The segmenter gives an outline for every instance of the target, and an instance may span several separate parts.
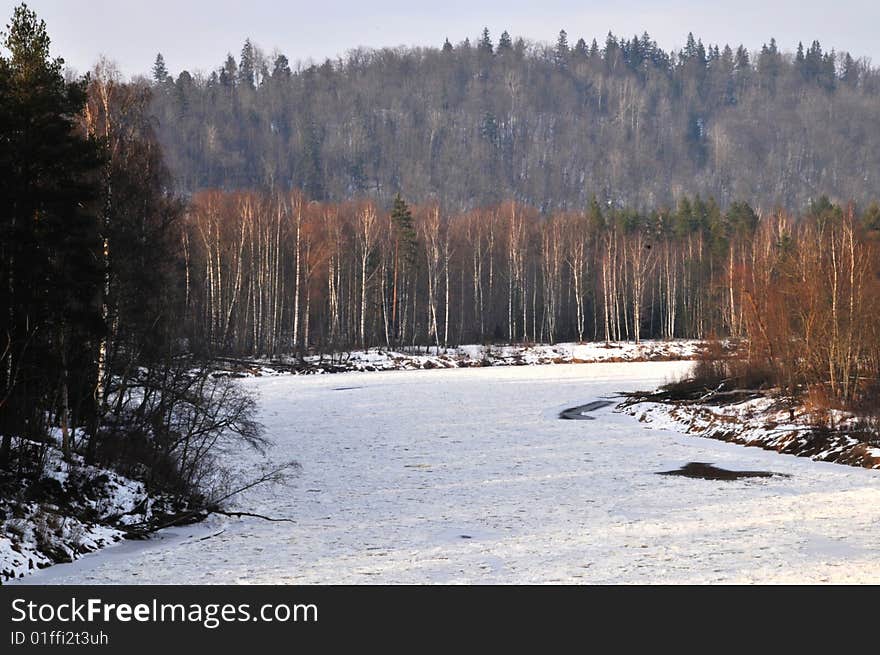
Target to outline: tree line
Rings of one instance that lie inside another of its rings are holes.
[[[719,360],[715,365],[715,377],[738,383],[745,388],[766,387],[777,388],[790,398],[802,401],[820,425],[835,427],[830,409],[854,410],[864,417],[876,417],[880,392],[880,330],[876,318],[880,309],[880,212],[872,211],[860,215],[852,204],[842,207],[823,201],[815,204],[807,215],[796,218],[785,212],[776,212],[760,225],[749,245],[748,265],[740,270],[744,296],[742,328],[748,346],[743,362]],[[876,441],[876,422],[862,426],[870,441]]]
[[[157,129],[178,187],[188,194],[205,188],[303,190],[312,200],[341,202],[353,197],[370,197],[387,207],[398,192],[417,203],[436,201],[456,212],[513,200],[545,212],[582,210],[594,193],[603,204],[648,209],[674,203],[682,195],[713,197],[724,206],[745,197],[763,212],[781,206],[800,212],[824,193],[840,202],[870,200],[880,165],[880,136],[872,126],[880,122],[880,74],[867,60],[823,49],[818,40],[784,53],[772,39],[755,53],[741,46],[705,44],[691,34],[681,51],[663,51],[647,33],[629,38],[609,34],[602,42],[571,39],[562,31],[556,44],[535,43],[503,33],[496,42],[487,29],[480,38],[439,47],[359,49],[319,64],[293,64],[281,53],[266,54],[250,41],[215,70],[206,73],[174,72],[160,55],[152,72]]]
[[[211,191],[200,192],[193,198],[180,234],[185,290],[185,314],[191,346],[208,352],[255,356],[334,351],[357,347],[446,347],[466,343],[505,342],[614,341],[718,335],[740,337],[748,333],[749,288],[744,272],[755,265],[754,239],[779,213],[760,216],[747,203],[735,202],[724,210],[712,200],[684,196],[675,207],[644,212],[607,207],[594,198],[585,211],[543,213],[513,201],[464,212],[447,213],[436,203],[409,206],[399,195],[387,211],[369,199],[339,203],[310,201],[302,192]],[[873,202],[854,221],[873,228],[880,226],[880,206]],[[823,197],[809,212],[831,203]]]

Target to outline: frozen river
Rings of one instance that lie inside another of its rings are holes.
[[[237,502],[240,509],[292,520],[296,523],[272,523],[250,518],[216,518],[204,524],[172,530],[148,543],[125,544],[30,576],[27,582],[69,584],[114,583],[646,583],[880,581],[880,473],[772,453],[646,427],[633,418],[599,406],[592,421],[559,420],[560,410],[602,399],[618,391],[651,388],[686,369],[685,363],[632,363],[437,370],[302,377],[264,377],[244,381],[259,392],[262,415],[278,461],[296,459],[303,467],[286,486],[254,489]],[[655,475],[693,461],[712,462],[722,468],[783,472],[789,476],[717,481]]]

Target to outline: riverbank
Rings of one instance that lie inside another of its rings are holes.
[[[301,375],[402,370],[419,370],[511,366],[669,361],[690,361],[698,358],[702,342],[697,340],[647,340],[637,344],[632,342],[601,342],[545,344],[487,345],[467,345],[455,347],[430,347],[398,349],[376,348],[321,355],[315,354],[299,359],[292,357],[262,358],[220,358],[216,360],[217,373],[239,377],[258,375],[296,374]]]
[[[145,537],[151,523],[160,518],[180,511],[182,506],[170,498],[148,493],[143,483],[125,477],[113,471],[85,464],[79,455],[74,454],[66,462],[55,445],[34,442],[30,446],[42,452],[43,468],[41,473],[13,482],[4,482],[0,502],[0,584],[21,578],[55,564],[73,562],[88,554],[137,535]]]
[[[828,410],[820,417],[800,403],[765,395],[745,394],[745,398],[712,402],[710,393],[705,401],[661,399],[664,393],[633,393],[617,410],[633,416],[640,422],[653,427],[672,430],[701,437],[803,457],[814,460],[880,470],[880,445],[877,441],[877,428],[866,424],[864,419],[853,414],[836,410]]]

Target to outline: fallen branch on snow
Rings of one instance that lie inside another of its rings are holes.
[[[248,517],[257,518],[272,522],[284,522],[295,523],[294,519],[284,518],[275,518],[255,513],[247,512],[231,512],[218,509],[214,509],[211,513],[232,517]]]
[[[289,462],[283,465],[264,472],[258,477],[241,484],[232,490],[202,505],[165,517],[159,522],[136,524],[120,527],[128,539],[146,539],[151,534],[159,530],[166,528],[191,524],[204,519],[213,514],[242,517],[246,516],[276,522],[296,522],[291,519],[269,517],[264,515],[248,512],[234,512],[222,509],[222,504],[235,496],[262,484],[270,483],[277,484],[285,480],[290,470],[298,467],[297,462]]]

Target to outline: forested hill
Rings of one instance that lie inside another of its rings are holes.
[[[153,71],[155,90],[154,109],[168,160],[184,192],[207,188],[297,187],[316,199],[336,200],[370,194],[386,204],[398,190],[414,202],[438,198],[452,211],[513,198],[545,210],[583,208],[594,193],[602,200],[628,206],[654,207],[687,193],[713,197],[723,206],[745,197],[762,209],[780,205],[796,210],[824,193],[838,200],[864,201],[875,195],[880,179],[880,71],[846,53],[824,52],[818,42],[784,54],[773,41],[754,54],[742,47],[708,46],[690,36],[682,52],[663,52],[648,35],[628,40],[609,35],[604,44],[570,43],[564,32],[556,45],[537,45],[503,34],[496,44],[487,30],[479,40],[440,47],[350,51],[344,58],[294,70],[283,54],[265,55],[248,41],[237,59],[230,55],[223,65],[209,75],[171,74],[160,56]]]

